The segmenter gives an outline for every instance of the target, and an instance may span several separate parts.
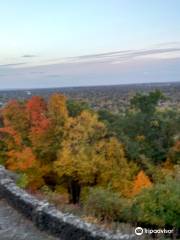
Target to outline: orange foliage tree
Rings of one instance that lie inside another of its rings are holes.
[[[11,129],[11,131],[16,132],[22,139],[22,141],[26,142],[27,140],[27,133],[29,129],[29,123],[26,112],[25,111],[25,107],[24,102],[20,102],[16,100],[12,100],[3,108],[2,113],[4,129]]]
[[[36,162],[36,158],[32,151],[32,149],[28,147],[26,147],[20,151],[13,150],[9,151],[8,156],[9,157],[7,161],[7,166],[10,170],[21,171],[23,172],[30,168],[32,168],[34,167]]]
[[[142,189],[151,187],[152,185],[152,183],[149,178],[144,172],[144,171],[141,170],[136,177],[134,181],[132,192],[132,196],[136,195],[141,192]]]

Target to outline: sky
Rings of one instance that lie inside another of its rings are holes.
[[[180,81],[180,0],[153,0],[149,1],[143,0],[93,0],[89,1],[79,0],[33,0],[29,1],[25,0],[6,0],[0,2],[0,89],[11,88],[59,87],[68,86],[78,86],[152,82],[159,82]]]

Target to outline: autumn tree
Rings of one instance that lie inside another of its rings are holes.
[[[15,100],[11,100],[11,101],[7,103],[7,104],[3,109],[2,111],[3,123],[4,128],[12,129],[12,131],[17,132],[21,137],[23,142],[26,143],[28,142],[28,135],[27,133],[29,129],[29,123],[26,112],[25,111],[25,107],[24,102],[22,102]]]
[[[109,138],[107,135],[107,131],[105,125],[98,120],[98,116],[92,112],[83,111],[80,115],[75,118],[69,118],[68,122],[65,125],[65,134],[61,149],[57,160],[54,166],[60,178],[64,180],[69,192],[70,202],[77,203],[79,200],[80,192],[83,186],[91,186],[98,185],[106,187],[109,187],[115,191],[125,193],[127,191],[130,180],[130,169],[124,154],[123,146],[114,138]]]
[[[31,124],[31,127],[39,127],[46,116],[47,112],[47,105],[43,98],[38,96],[34,96],[28,100],[26,104],[26,113],[29,120]]]
[[[66,121],[68,116],[68,112],[66,104],[66,97],[64,95],[58,94],[53,94],[50,98],[48,104],[48,113],[50,117],[55,125],[60,125],[62,126],[65,122]]]
[[[129,164],[126,159],[123,145],[114,137],[104,139],[100,141],[95,145],[94,150],[94,155],[95,165],[97,169],[97,173],[96,178],[97,184],[106,188],[109,188],[116,192],[118,192],[121,196],[122,194],[126,196],[129,194],[129,190],[131,185],[131,181],[133,170],[134,169],[131,169]]]
[[[27,111],[28,109],[30,114],[32,125],[30,135],[33,150],[35,151],[37,157],[41,163],[40,167],[46,169],[44,176],[43,176],[45,183],[53,188],[56,184],[57,179],[56,174],[53,170],[53,161],[55,161],[57,156],[57,151],[60,147],[63,136],[64,129],[64,125],[68,117],[68,114],[66,106],[66,99],[63,95],[57,94],[53,94],[47,103],[41,98],[37,97],[29,100],[31,101],[27,103]]]
[[[49,130],[49,134],[52,141],[50,147],[52,151],[56,154],[61,145],[62,139],[63,141],[64,130],[64,126],[68,120],[68,112],[66,104],[66,97],[60,94],[53,94],[50,98],[48,102],[48,117],[51,123]]]
[[[132,192],[132,195],[136,195],[141,192],[142,189],[151,187],[152,185],[152,184],[149,178],[144,172],[144,171],[141,170],[136,177],[134,181]]]
[[[47,116],[47,105],[43,98],[42,98],[38,96],[34,96],[26,102],[26,114],[27,114],[30,125],[30,129],[28,133],[27,133],[29,137],[31,145],[34,151],[39,159],[46,159],[48,154],[47,153],[48,138],[46,136],[50,126],[50,121]]]
[[[75,118],[69,118],[64,127],[65,129],[65,133],[64,138],[62,144],[62,148],[59,152],[58,158],[54,166],[57,173],[60,178],[64,179],[66,185],[70,196],[70,202],[77,203],[79,200],[81,188],[84,185],[89,185],[93,184],[98,171],[96,161],[98,160],[93,156],[94,150],[94,146],[98,141],[104,137],[106,133],[106,129],[103,123],[99,122],[97,116],[94,114],[85,111]]]
[[[8,168],[8,169],[16,171],[23,172],[32,167],[35,166],[36,158],[32,151],[32,149],[28,147],[26,147],[20,151],[14,150],[9,151],[8,154],[8,159],[6,164]]]

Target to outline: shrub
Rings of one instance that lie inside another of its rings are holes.
[[[143,223],[148,226],[149,225],[154,225],[162,227],[168,226],[173,227],[180,227],[180,203],[179,199],[180,195],[180,190],[178,181],[171,179],[166,179],[166,182],[163,184],[157,184],[152,187],[148,189],[144,189],[135,199],[132,205],[131,214],[132,212],[132,219],[139,223]]]
[[[81,191],[80,196],[80,204],[82,204],[82,205],[86,203],[88,198],[89,198],[90,190],[92,190],[90,187],[86,186],[84,186]]]
[[[27,174],[23,173],[21,174],[20,174],[17,180],[17,185],[22,188],[26,188],[27,187],[29,183]]]
[[[85,203],[84,207],[87,214],[94,216],[101,220],[115,221],[119,220],[123,217],[123,213],[124,209],[128,202],[121,198],[120,198],[118,194],[113,192],[109,190],[106,190],[100,187],[98,187],[90,189],[89,194],[85,202]]]

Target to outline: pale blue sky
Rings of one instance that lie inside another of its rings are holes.
[[[180,53],[180,0],[90,0],[92,1],[78,0],[2,0],[0,5],[0,88],[8,87],[51,86],[77,85],[74,79],[78,82],[82,78],[92,79],[93,83],[103,83],[103,74],[104,68],[109,68],[109,79],[105,79],[107,83],[111,83],[113,78],[115,82],[121,83],[124,82],[137,82],[139,78],[130,79],[129,75],[136,66],[138,61],[139,72],[148,72],[141,63],[145,61],[140,58],[146,58],[147,64],[156,66],[157,77],[152,77],[152,81],[158,81],[157,76],[161,82],[165,78],[161,75],[162,69],[157,69],[156,62],[163,64],[165,60],[169,70],[168,81],[178,80],[180,76],[179,68],[176,69],[176,77],[173,78],[174,68],[171,61],[175,59],[179,65]],[[126,66],[127,75],[123,79],[118,69],[122,69],[121,59],[125,62],[130,64]],[[91,63],[93,62],[95,69],[87,65],[90,61],[87,56],[79,61],[78,56],[83,56],[86,55],[91,55]],[[99,61],[103,62],[107,59],[111,59],[111,63],[102,67]],[[114,63],[118,64],[115,76],[111,64]],[[127,57],[126,52],[120,54],[119,51],[132,51]],[[39,68],[43,68],[43,74],[37,74]],[[86,80],[82,81],[79,85],[87,85]],[[118,52],[118,58],[116,53],[112,56],[109,55],[110,52]],[[106,53],[105,59],[102,59],[102,53]],[[48,67],[54,65],[56,70]],[[56,76],[56,81],[53,80],[52,76]],[[25,79],[29,79],[27,85]],[[164,49],[160,53],[159,49]],[[148,81],[145,76],[144,81]]]

